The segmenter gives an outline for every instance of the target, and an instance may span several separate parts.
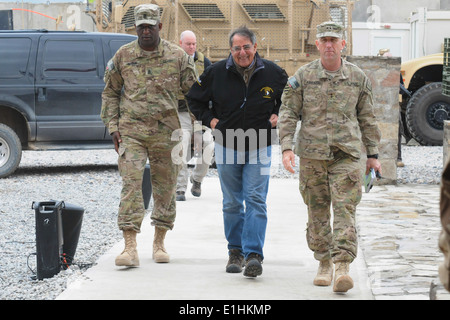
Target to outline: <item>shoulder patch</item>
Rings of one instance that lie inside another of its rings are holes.
[[[293,89],[297,89],[300,85],[297,80],[297,79],[293,76],[288,79],[288,85]]]
[[[112,59],[110,59],[107,64],[106,70],[109,71],[113,70],[114,68],[114,63]]]

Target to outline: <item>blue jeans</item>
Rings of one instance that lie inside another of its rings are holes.
[[[271,154],[271,146],[252,151],[236,151],[232,149],[226,148],[216,143],[215,148],[215,158],[223,195],[223,212],[225,236],[228,242],[228,249],[239,249],[246,259],[250,253],[258,253],[263,259],[263,250],[267,221],[267,210],[266,201],[270,176]]]

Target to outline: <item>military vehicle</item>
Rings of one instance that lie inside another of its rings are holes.
[[[354,1],[346,0],[337,1],[311,0],[192,0],[143,0],[128,0],[122,1],[103,0],[97,1],[95,11],[91,12],[96,22],[99,31],[135,34],[134,25],[134,7],[143,3],[154,3],[160,6],[162,27],[161,37],[178,44],[179,40],[179,34],[186,29],[192,30],[197,36],[197,49],[202,52],[213,62],[227,57],[229,53],[228,36],[231,30],[244,24],[256,34],[259,54],[264,58],[269,59],[277,63],[291,75],[302,65],[319,57],[314,43],[316,36],[316,26],[322,22],[330,20],[336,21],[345,27],[345,37],[347,41],[347,46],[344,53],[349,55],[352,51],[351,26],[352,22],[351,17]]]
[[[438,53],[403,62],[401,68],[401,72],[405,87],[409,91],[409,95],[403,92],[401,101],[402,117],[405,134],[407,139],[413,138],[422,145],[434,146],[443,144],[443,132],[444,120],[450,119],[450,97],[443,94],[443,53]]]
[[[136,39],[136,36],[111,33],[98,33],[37,30],[0,30],[0,37],[0,118],[0,178],[6,177],[13,173],[19,165],[22,155],[22,150],[82,150],[106,148],[113,148],[111,136],[100,118],[101,96],[104,86],[103,78],[106,64],[120,46]]]

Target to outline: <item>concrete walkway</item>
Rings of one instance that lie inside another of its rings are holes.
[[[152,259],[153,228],[147,216],[143,224],[143,230],[137,237],[140,260],[140,268],[120,268],[115,266],[114,259],[123,250],[123,242],[119,243],[97,261],[97,264],[72,283],[68,287],[57,299],[62,300],[93,299],[112,300],[141,299],[158,300],[266,300],[350,299],[367,300],[373,299],[367,268],[362,254],[351,264],[350,273],[356,286],[345,294],[334,294],[331,287],[317,287],[312,284],[318,265],[307,246],[305,233],[307,217],[306,208],[298,192],[298,179],[271,179],[268,197],[268,223],[264,253],[263,275],[254,279],[246,278],[241,274],[229,274],[224,271],[227,261],[227,244],[224,237],[221,207],[222,197],[218,177],[205,178],[202,184],[202,195],[199,199],[187,194],[186,202],[177,202],[177,218],[174,229],[166,235],[166,248],[171,256],[171,262],[167,264],[155,264]]]

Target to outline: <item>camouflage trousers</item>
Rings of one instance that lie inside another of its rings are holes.
[[[314,253],[314,258],[320,261],[332,258],[334,262],[341,261],[352,262],[357,255],[357,235],[355,225],[355,217],[356,207],[362,198],[362,172],[359,160],[337,149],[332,160],[324,160],[300,159],[300,192],[308,208],[307,239],[308,246]],[[333,209],[333,228],[331,228],[331,217],[330,208],[331,204]]]
[[[152,225],[172,230],[175,221],[176,213],[175,191],[177,178],[180,166],[172,162],[171,155],[172,150],[180,142],[171,140],[173,130],[159,122],[155,121],[155,126],[157,126],[152,134],[141,134],[137,133],[122,135],[122,142],[119,147],[119,155],[118,166],[120,174],[122,178],[122,187],[118,218],[118,225],[120,230],[133,230],[140,232],[141,225],[145,215],[145,211],[142,190],[143,175],[147,159],[149,159],[152,185],[153,207],[151,217]]]

